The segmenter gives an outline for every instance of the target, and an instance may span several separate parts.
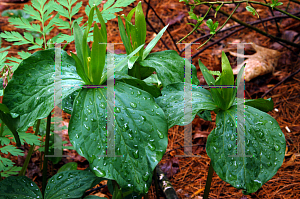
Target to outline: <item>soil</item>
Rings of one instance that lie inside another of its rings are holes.
[[[249,99],[266,98],[273,98],[275,110],[269,112],[278,122],[286,138],[286,152],[283,164],[275,176],[262,186],[257,192],[244,196],[241,191],[224,182],[214,172],[210,194],[210,198],[222,199],[228,198],[232,199],[261,198],[270,199],[285,198],[300,198],[300,155],[299,150],[300,136],[300,97],[300,73],[288,78],[270,91],[267,91],[300,68],[299,49],[292,47],[285,47],[275,41],[252,30],[246,28],[226,37],[232,30],[219,33],[205,45],[211,45],[193,59],[193,63],[197,68],[197,76],[202,84],[206,84],[198,66],[198,58],[210,70],[221,70],[221,51],[225,51],[233,67],[236,68],[236,58],[228,53],[231,51],[236,52],[236,46],[229,43],[236,42],[251,42],[264,47],[281,51],[281,56],[273,72],[256,78],[245,84],[245,97]],[[169,131],[169,142],[166,153],[159,164],[167,174],[175,190],[180,198],[202,198],[207,176],[210,160],[205,151],[205,145],[208,134],[215,126],[215,114],[212,114],[212,122],[205,121],[197,116],[193,122],[193,153],[202,157],[180,158],[175,156],[184,154],[183,142],[184,136],[184,126],[174,126]],[[195,20],[189,18],[187,6],[177,0],[148,0],[153,8],[148,10],[147,3],[143,2],[143,9],[149,23],[147,27],[147,35],[146,44],[155,37],[156,33],[164,27],[163,23],[170,24],[168,30],[170,34],[166,32],[162,38],[164,42],[160,41],[152,51],[173,50],[182,50],[184,45],[176,43],[194,28],[189,23],[195,23]],[[277,21],[282,35],[278,34],[274,20],[259,24],[254,26],[271,34],[300,44],[300,21],[288,18]],[[74,161],[78,163],[78,169],[83,170],[88,167],[88,160],[78,155],[76,151],[64,149],[64,155],[69,155],[55,165],[49,162],[48,171],[49,177],[55,174],[60,167],[66,163]],[[26,175],[41,187],[41,154],[37,150],[32,156]],[[117,18],[107,22],[108,36],[108,42],[115,43],[122,42],[118,33]],[[245,9],[245,5],[241,5],[233,16],[247,23],[259,20]],[[9,9],[22,9],[25,4],[31,4],[31,2],[21,3],[9,3],[0,1],[0,12]],[[209,29],[201,24],[202,29],[188,37],[184,42],[189,43],[200,37],[209,33]],[[0,17],[0,31],[22,31],[8,24],[8,17]],[[258,5],[254,5],[261,19],[273,16],[270,10]],[[17,56],[17,52],[27,50],[28,45],[21,46],[11,46],[8,56]],[[206,18],[219,21],[220,25],[224,23],[226,19],[220,12],[214,19],[215,12],[210,11]],[[90,194],[110,198],[111,196],[106,187],[99,190],[94,191]],[[25,152],[24,158],[20,156],[12,160],[19,166],[23,165],[29,146],[25,144],[24,148]],[[203,6],[195,7],[195,14],[203,16],[209,7]],[[291,13],[299,12],[299,6],[291,1],[287,10]],[[83,22],[87,20],[83,7],[73,18],[84,17]],[[68,126],[70,115],[63,112],[63,125]],[[249,55],[255,53],[249,44],[245,46],[245,53]],[[149,198],[156,198],[154,185],[149,190]],[[235,7],[223,5],[222,10],[231,13]],[[48,38],[57,35],[61,30],[54,28]],[[127,14],[137,2],[118,14]],[[198,51],[199,44],[194,44],[192,48],[192,55]],[[76,48],[72,42],[65,50],[69,52]],[[229,19],[226,29],[237,24]],[[63,134],[63,139],[67,141],[70,146],[66,129]],[[121,46],[115,53],[125,53],[125,48]],[[10,46],[12,44],[3,40],[2,47]],[[285,10],[288,0],[283,0],[284,6],[278,7]],[[83,6],[87,6],[88,0],[83,0]],[[202,44],[207,38],[196,41]],[[27,132],[33,132],[31,127]],[[273,11],[276,15],[280,13]],[[67,30],[62,33],[69,33]]]

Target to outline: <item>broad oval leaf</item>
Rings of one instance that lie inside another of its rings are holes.
[[[11,80],[6,87],[3,99],[3,103],[9,108],[11,113],[19,114],[21,117],[18,131],[26,131],[28,127],[33,125],[36,120],[44,118],[49,114],[54,107],[54,87],[55,89],[54,79],[55,71],[53,70],[55,67],[55,49],[48,49],[46,50],[36,52],[26,59],[22,61],[18,68],[15,72]],[[73,58],[69,56],[63,49],[61,52],[61,77],[56,77],[56,83],[61,79],[61,89],[56,90],[56,92],[61,92],[62,98],[64,98],[79,88],[77,87],[85,83],[83,82],[76,72],[75,62]]]
[[[123,188],[129,188],[138,193],[146,193],[151,185],[152,179],[152,172],[164,154],[167,146],[168,138],[167,134],[168,130],[166,120],[163,111],[155,102],[153,98],[149,93],[124,83],[117,82],[114,88],[115,94],[115,125],[114,129],[115,143],[115,154],[122,157],[102,157],[106,156],[107,136],[107,128],[112,128],[106,126],[107,102],[107,88],[82,89],[75,100],[73,113],[69,125],[69,134],[70,140],[77,152],[88,160],[91,168],[97,176],[116,180],[119,185]],[[110,102],[112,108],[114,103]]]
[[[217,115],[216,122],[216,128],[212,131],[208,137],[206,150],[215,171],[221,179],[229,183],[233,186],[239,189],[243,189],[245,194],[256,192],[259,188],[276,174],[283,162],[286,145],[285,137],[280,128],[276,120],[266,113],[247,105],[245,107],[245,116],[244,118],[243,111],[239,112],[237,116],[238,120],[238,132],[236,135],[236,119],[237,107],[233,106],[229,109],[225,111],[221,110]],[[245,119],[244,134],[243,133],[241,124]],[[238,139],[238,143],[236,146],[236,139]],[[239,155],[239,157],[231,157],[234,156]]]
[[[136,78],[119,72],[115,72],[115,81],[120,81],[125,83],[143,90],[147,92],[153,96],[153,97],[157,97],[161,94],[160,89],[156,87],[156,86],[152,84],[148,84],[144,81]]]
[[[38,198],[42,199],[43,197],[41,192],[36,184],[26,176],[11,176],[6,178],[0,182],[0,198],[14,198],[18,199],[31,198]]]
[[[161,82],[164,87],[170,84],[178,82],[184,82],[184,68],[185,62],[184,58],[180,57],[176,51],[170,50],[165,51],[157,52],[149,54],[144,61],[137,62],[144,67],[149,67],[154,68]],[[192,72],[193,72],[192,79],[192,84],[198,85],[199,83],[195,66],[191,64]]]
[[[71,170],[73,171],[64,171],[57,174],[51,177],[49,180],[45,190],[44,199],[51,199],[62,198],[66,199],[71,198],[82,198],[82,197],[86,190],[92,188],[96,181],[98,183],[103,179],[96,176],[92,173],[87,171],[75,170]]]
[[[214,102],[209,91],[197,86],[193,85],[192,90],[192,112],[191,116],[188,121],[185,122],[184,111],[185,104],[184,95],[185,97],[184,88],[185,83],[177,83],[166,86],[162,90],[162,96],[156,98],[156,101],[160,107],[164,110],[166,117],[168,121],[168,129],[175,125],[181,125],[181,126],[189,124],[194,118],[197,112],[205,110],[215,110],[217,107]],[[188,103],[190,102],[185,102]]]
[[[63,172],[64,171],[77,170],[77,166],[79,165],[75,162],[70,162],[66,164],[65,164],[59,169],[57,173]]]

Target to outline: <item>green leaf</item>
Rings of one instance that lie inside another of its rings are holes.
[[[13,46],[14,45],[18,45],[29,44],[35,44],[34,42],[27,39],[28,38],[28,34],[30,33],[25,33],[27,34],[27,38],[25,36],[25,38],[18,32],[13,31],[9,32],[8,31],[4,31],[4,34],[2,31],[1,36],[2,37],[7,41],[10,42],[14,42]]]
[[[31,133],[20,132],[19,134],[21,143],[23,146],[24,142],[25,142],[30,145],[40,145],[41,141],[38,139],[41,138]]]
[[[246,6],[246,10],[250,12],[253,16],[257,15],[259,19],[259,15],[258,14],[254,8],[250,6]]]
[[[94,181],[96,181],[100,182],[102,180],[93,174],[93,173],[85,171],[77,170],[72,170],[70,171],[64,171],[57,174],[51,177],[49,180],[45,190],[44,199],[61,198],[71,199],[72,198],[81,198],[86,190],[92,188]],[[68,191],[66,191],[66,188],[68,188]]]
[[[114,62],[115,66],[114,71],[121,71],[126,74],[128,73],[128,60],[136,54],[144,45],[141,45],[130,54],[128,56],[120,54],[121,55],[114,55],[115,60]],[[101,85],[105,82],[108,77],[107,76],[107,66],[105,66],[104,71],[102,76],[100,85]]]
[[[8,20],[10,24],[15,26],[17,28],[24,29],[30,31],[35,31],[41,33],[42,33],[41,28],[42,27],[38,24],[30,24],[28,20],[23,18],[9,18]]]
[[[0,171],[5,170],[5,169],[13,167],[13,163],[14,164],[10,159],[4,158],[0,156]]]
[[[1,153],[2,153],[6,154],[11,153],[11,155],[16,156],[21,155],[19,156],[24,156],[24,154],[22,150],[16,148],[15,146],[11,145],[7,145],[1,148],[0,149]]]
[[[96,85],[99,85],[101,80],[103,70],[105,65],[106,45],[107,41],[104,40],[106,39],[105,37],[100,31],[97,24],[95,24],[94,27],[94,41],[92,46],[91,57],[90,69],[92,77],[92,83]],[[105,28],[106,27],[101,27],[101,29]]]
[[[284,135],[275,119],[269,115],[250,106],[245,105],[245,118],[242,110],[237,113],[237,107],[233,106],[229,109],[225,111],[221,110],[217,115],[216,122],[216,128],[209,135],[207,141],[207,154],[211,159],[211,163],[215,171],[220,178],[226,182],[239,189],[243,189],[245,194],[256,192],[261,186],[274,176],[282,164],[285,155],[286,143]],[[251,157],[229,157],[232,155],[236,155],[236,135],[241,139],[244,137],[245,143],[241,140],[237,150],[239,151],[238,155],[243,156],[242,151],[245,150],[245,155],[249,155]],[[243,136],[242,129],[243,125],[238,125],[238,130],[236,133],[236,113],[237,115],[237,119],[240,124],[245,120],[245,134]]]
[[[1,111],[6,114],[9,113],[9,110],[6,105],[0,103],[0,111]]]
[[[147,193],[152,181],[152,172],[162,157],[166,149],[168,140],[167,131],[168,131],[164,114],[162,110],[155,102],[152,96],[148,93],[142,90],[117,81],[114,88],[115,92],[115,126],[114,131],[116,151],[116,155],[120,155],[124,157],[100,157],[106,154],[107,139],[106,136],[107,131],[106,127],[107,99],[106,101],[107,92],[105,88],[82,89],[75,100],[73,114],[70,121],[69,130],[70,141],[75,148],[77,152],[88,160],[91,168],[97,176],[116,180],[121,188],[129,188],[140,193]]]
[[[185,122],[184,111],[185,102],[184,98],[184,83],[175,83],[167,86],[162,89],[162,96],[156,98],[157,104],[164,110],[166,117],[168,121],[168,129],[175,125],[181,125],[181,126],[189,124],[194,118],[199,111],[210,110],[208,111],[215,110],[217,107],[213,101],[212,97],[209,91],[204,89],[201,87],[195,87],[193,84],[192,91],[192,99],[191,103],[192,105],[192,109],[191,118]]]
[[[260,110],[264,112],[268,112],[273,110],[274,106],[274,103],[272,99],[271,98],[267,99],[260,98],[258,99],[245,99],[245,105],[247,105],[255,108]],[[238,103],[240,104],[244,104],[244,99],[242,99],[238,98]],[[234,105],[238,104],[235,101]]]
[[[135,63],[138,59],[140,57],[136,56],[131,57],[128,61],[128,68],[131,69],[132,69]]]
[[[30,17],[30,14],[28,14],[25,12],[27,7],[29,6],[25,4],[24,6],[24,10],[5,10],[2,12],[2,16],[6,16],[14,18],[19,18],[21,17],[26,19],[30,22],[34,20],[32,18],[34,17]],[[34,12],[30,11],[32,15],[36,16]]]
[[[118,16],[118,25],[121,38],[125,47],[126,53],[129,54],[132,52],[132,46],[130,42],[130,36],[128,36],[125,30],[125,29],[124,25],[120,16]]]
[[[106,2],[107,5],[104,5],[105,7],[101,13],[102,13],[105,22],[107,22],[109,20],[114,19],[116,17],[115,14],[117,12],[119,12],[123,10],[122,7],[126,7],[132,3],[136,1],[134,0],[117,0],[113,5],[113,2],[109,0],[109,1]]]
[[[207,121],[212,121],[211,114],[211,112],[207,110],[203,110],[205,111],[201,111],[197,113],[198,116],[203,119]]]
[[[210,30],[210,34],[216,34],[216,30],[219,24],[219,22],[217,22],[213,23],[212,19],[208,19],[206,22],[206,23]]]
[[[215,85],[215,80],[213,76],[209,71],[205,65],[204,67],[204,65],[201,61],[200,59],[198,60],[200,69],[207,84],[211,86]]]
[[[21,144],[19,136],[17,130],[19,126],[20,119],[19,117],[15,118],[12,118],[11,114],[6,114],[1,111],[0,112],[0,118],[5,124],[13,134],[16,141],[16,144],[18,147],[22,145]]]
[[[72,93],[68,96],[62,100],[62,110],[67,113],[70,114],[72,114],[73,108],[73,102],[78,94],[80,89],[78,90],[77,90]]]
[[[83,66],[84,62],[83,57],[83,52],[82,41],[83,35],[82,31],[79,26],[77,22],[75,22],[73,27],[75,43],[75,47],[77,55]]]
[[[151,51],[155,46],[162,36],[164,32],[165,32],[169,25],[168,25],[164,27],[156,36],[147,46],[144,51],[143,54],[142,60],[145,60]]]
[[[19,172],[20,170],[21,172],[22,167],[16,166],[12,166],[14,167],[6,168],[5,169],[5,170],[1,172],[1,177],[5,177],[6,178],[13,175],[17,175]]]
[[[101,197],[94,195],[90,195],[88,196],[87,196],[83,199],[108,199],[105,197]]]
[[[43,198],[41,191],[40,191],[38,186],[31,180],[28,177],[24,176],[9,176],[0,182],[0,191],[1,189],[0,196],[2,198],[14,198],[18,199],[29,198]]]
[[[0,137],[0,145],[4,146],[2,145],[8,145],[10,143],[10,139],[6,137]]]
[[[75,162],[68,162],[70,163],[65,164],[59,169],[57,173],[63,172],[64,171],[68,171],[77,170],[77,168],[78,164]]]
[[[137,46],[139,46],[145,43],[147,29],[146,27],[146,23],[145,16],[144,16],[141,2],[139,2],[136,8],[135,13],[135,26],[136,26],[138,31],[137,34]],[[139,52],[139,55],[142,59],[143,55],[143,49],[144,51],[143,47]]]
[[[232,69],[229,61],[227,57],[223,51],[222,52],[222,72],[220,77],[219,77],[215,83],[215,85],[226,86],[234,86],[234,78]],[[232,104],[231,105],[232,99],[231,101],[233,94],[233,88],[221,88],[216,90],[219,90],[222,98],[221,103],[224,104],[225,109],[228,109]],[[212,90],[214,90],[213,88]]]
[[[143,90],[149,93],[154,97],[158,97],[161,93],[159,88],[158,88],[154,85],[148,85],[142,80],[136,78],[119,72],[115,72],[115,81],[118,81],[123,82],[130,85]]]
[[[149,67],[155,69],[159,79],[164,87],[170,84],[178,82],[184,82],[184,68],[185,62],[184,58],[180,57],[176,51],[170,50],[152,53],[144,60],[138,62],[141,66],[145,67]],[[195,70],[193,65],[192,64],[193,74],[192,83],[198,85],[199,81],[196,75],[196,70]]]
[[[83,64],[80,60],[77,55],[76,55],[71,52],[71,55],[74,60],[75,60],[76,64],[76,71],[77,73],[85,83],[85,84],[90,85],[91,83],[86,73],[85,73]]]
[[[11,113],[17,114],[21,116],[20,120],[19,129],[21,131],[26,131],[29,126],[32,126],[37,119],[42,119],[48,116],[48,115],[54,107],[54,71],[53,69],[55,65],[55,49],[48,49],[46,50],[36,52],[22,62],[14,73],[13,77],[7,85],[3,99],[3,103],[9,108]],[[69,56],[63,49],[61,52],[61,87],[62,99],[63,99],[76,90],[80,88],[77,87],[84,83],[76,73],[75,62],[73,58]]]
[[[159,88],[161,85],[161,81],[158,79],[157,74],[152,74],[152,75],[145,79],[143,81],[148,84],[156,84]]]

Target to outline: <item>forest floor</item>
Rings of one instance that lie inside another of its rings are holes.
[[[223,199],[227,198],[234,199],[258,198],[262,199],[291,198],[300,198],[300,155],[299,151],[300,137],[300,73],[288,78],[271,91],[268,90],[299,69],[300,65],[299,50],[292,47],[288,49],[269,38],[247,28],[237,31],[228,37],[225,36],[237,28],[218,34],[200,50],[204,49],[200,54],[193,58],[193,63],[198,69],[197,75],[201,84],[206,84],[198,66],[198,58],[209,69],[214,71],[221,70],[221,52],[225,51],[234,69],[236,65],[236,57],[230,55],[229,51],[236,52],[236,46],[229,43],[243,42],[247,43],[252,42],[260,46],[282,52],[273,72],[256,78],[245,84],[245,98],[252,99],[262,98],[263,94],[265,99],[272,97],[275,105],[274,110],[269,112],[278,122],[286,138],[287,147],[283,164],[275,176],[266,183],[256,192],[246,196],[240,191],[222,180],[214,173],[211,187],[210,198]],[[215,126],[215,116],[213,113],[211,122],[205,121],[197,116],[193,122],[193,153],[202,157],[179,158],[175,155],[184,155],[184,126],[174,126],[169,131],[169,142],[166,153],[160,163],[161,168],[166,172],[175,190],[180,198],[202,198],[210,162],[205,150],[206,138]],[[154,29],[158,32],[164,27],[163,23],[170,24],[168,29],[170,34],[165,32],[163,38],[165,45],[160,41],[152,51],[158,51],[170,49],[178,51],[184,49],[184,45],[176,43],[194,28],[187,23],[196,23],[188,16],[189,8],[177,0],[149,0],[153,9],[147,11],[147,20],[152,26],[147,25],[147,43],[155,37]],[[294,19],[286,18],[278,21],[283,38],[300,43],[300,22]],[[63,159],[56,165],[49,164],[49,176],[54,175],[61,166],[69,162],[78,162],[78,169],[82,170],[89,166],[86,159],[80,156],[73,150],[64,150],[64,155],[70,156]],[[32,156],[26,175],[41,187],[40,153],[36,151]],[[117,18],[108,22],[108,42],[115,43],[122,42],[118,33]],[[244,5],[239,8],[233,16],[247,23],[260,20],[247,11]],[[277,30],[274,20],[260,24],[254,26],[266,31],[270,34],[277,35]],[[209,34],[209,29],[203,25],[201,31],[194,33],[183,42],[189,43],[204,35]],[[7,9],[22,9],[25,4],[30,4],[30,2],[20,4],[12,3],[0,3],[0,13]],[[0,17],[1,31],[20,30],[8,25],[8,17]],[[261,19],[273,16],[269,9],[255,5]],[[227,18],[219,12],[214,19],[215,13],[211,10],[207,17],[219,21],[221,26]],[[26,51],[27,45],[11,47],[8,56],[14,56],[20,51]],[[90,194],[112,198],[106,187]],[[20,156],[13,161],[19,166],[23,165],[29,146],[25,144],[25,157]],[[300,11],[299,6],[291,1],[288,10],[292,14]],[[203,6],[195,7],[195,13],[203,16],[209,7]],[[245,54],[249,55],[256,53],[250,45],[245,45]],[[63,113],[64,125],[68,126],[70,115]],[[156,198],[154,186],[151,186],[149,193],[150,198]],[[83,8],[74,18],[83,16],[85,22],[87,18]],[[222,9],[229,13],[233,11],[234,7],[224,5]],[[54,28],[48,37],[52,37],[59,33],[60,29]],[[237,24],[230,19],[224,28],[229,28]],[[192,48],[192,55],[196,53],[200,44],[194,44]],[[65,48],[69,52],[75,49],[73,42]],[[127,7],[121,13],[127,14],[133,7]],[[115,53],[126,53],[124,48],[120,47]],[[143,7],[145,15],[148,7],[143,0]],[[9,42],[3,41],[2,47],[11,46]],[[65,130],[63,139],[68,141],[67,129]],[[207,37],[196,42],[203,44]],[[83,0],[83,6],[87,5],[88,1]],[[284,0],[284,6],[289,1]],[[27,131],[32,133],[32,127]]]

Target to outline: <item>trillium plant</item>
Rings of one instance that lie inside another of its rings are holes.
[[[163,28],[145,48],[146,24],[141,2],[127,14],[118,17],[120,35],[126,50],[126,54],[116,54],[108,51],[106,21],[96,5],[90,8],[87,26],[83,31],[76,20],[72,25],[75,43],[76,53],[71,52],[71,57],[66,51],[49,46],[45,49],[34,53],[20,63],[4,91],[3,103],[0,108],[1,119],[13,133],[16,143],[20,146],[20,140],[18,132],[25,131],[37,121],[47,117],[48,129],[50,124],[54,101],[55,92],[61,92],[61,108],[71,115],[68,131],[70,141],[77,152],[88,160],[90,166],[86,171],[68,170],[59,172],[43,184],[42,193],[31,179],[24,176],[10,176],[0,182],[0,196],[4,198],[83,198],[86,191],[107,178],[110,191],[115,199],[124,198],[139,198],[146,195],[152,182],[153,171],[165,153],[168,142],[168,129],[175,125],[186,125],[193,121],[184,121],[184,95],[185,77],[184,70],[185,60],[172,50],[150,53],[163,34],[167,27]],[[222,73],[211,72],[199,61],[200,67],[206,81],[211,88],[207,90],[199,86],[195,66],[191,64],[192,72],[192,117],[197,114],[201,117],[203,112],[209,115],[211,110],[217,113],[216,127],[210,134],[207,141],[207,153],[211,159],[211,165],[218,175],[225,181],[248,194],[256,191],[275,174],[283,162],[285,147],[285,138],[277,122],[265,112],[273,109],[273,100],[247,100],[236,98],[237,87],[223,88],[222,85],[238,86],[243,70],[239,74],[235,84],[231,67],[227,58],[223,52],[222,57]],[[53,68],[57,68],[56,57],[57,51],[61,57],[60,77],[56,77]],[[93,29],[92,48],[88,46],[90,29]],[[61,83],[61,89],[53,91],[56,84]],[[241,104],[245,106],[242,112],[236,110]],[[245,142],[235,142],[242,136]],[[220,76],[215,80],[212,74]],[[235,126],[243,121],[243,126]],[[84,198],[100,198],[88,196]],[[48,149],[46,142],[45,153]],[[46,141],[50,137],[46,135]]]

